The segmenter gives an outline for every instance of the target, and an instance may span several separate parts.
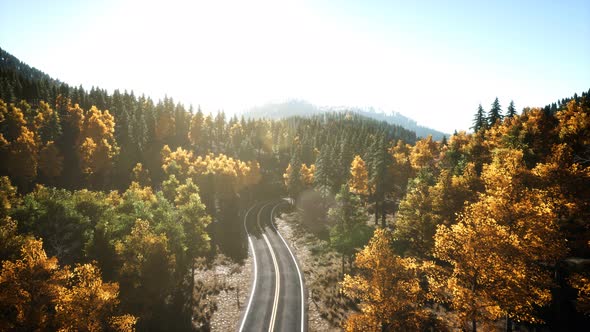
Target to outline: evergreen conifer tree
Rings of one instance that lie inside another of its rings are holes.
[[[489,126],[493,126],[497,121],[502,119],[501,108],[498,98],[496,97],[488,114],[488,124]]]
[[[474,120],[472,129],[476,132],[477,132],[483,128],[487,128],[487,120],[485,117],[483,108],[481,104],[479,104]]]
[[[511,118],[515,116],[516,115],[516,111],[515,106],[513,101],[511,99],[511,101],[507,109],[507,112],[506,117]]]

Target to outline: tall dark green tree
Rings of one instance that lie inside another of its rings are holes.
[[[516,115],[516,111],[515,106],[513,101],[511,100],[509,105],[507,109],[507,112],[506,117],[511,118],[515,116]]]
[[[333,170],[333,162],[331,158],[332,154],[330,152],[331,148],[329,145],[325,144],[321,149],[315,163],[316,167],[316,171],[314,175],[314,182],[316,189],[325,194],[331,192],[334,183]]]
[[[346,258],[351,265],[352,259],[358,248],[362,248],[368,241],[372,234],[372,230],[367,224],[367,212],[362,206],[360,198],[356,195],[350,193],[347,185],[342,185],[339,192],[336,197],[336,206],[332,208],[328,211],[328,219],[332,226],[330,230],[330,245],[342,255],[342,274],[344,274],[345,262]]]
[[[487,120],[484,113],[484,110],[481,104],[479,104],[473,123],[473,125],[472,129],[476,132],[487,127]]]
[[[386,214],[385,203],[385,199],[388,189],[392,187],[388,170],[388,167],[392,165],[391,157],[387,150],[387,142],[385,136],[381,135],[376,139],[375,139],[370,149],[369,164],[370,169],[369,174],[369,180],[370,186],[374,188],[375,214],[375,224],[377,224],[379,216],[381,216],[382,227],[385,227]]]
[[[494,101],[491,106],[491,108],[488,114],[488,118],[487,118],[489,126],[493,126],[496,122],[502,119],[501,108],[498,98],[496,97]]]

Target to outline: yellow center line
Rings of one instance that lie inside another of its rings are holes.
[[[276,280],[275,287],[275,293],[273,306],[269,328],[268,332],[273,332],[275,323],[278,306],[280,287],[280,281],[279,266],[275,254],[269,241],[265,233],[263,236],[269,248],[273,261],[275,269]]]

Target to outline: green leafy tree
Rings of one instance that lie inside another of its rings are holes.
[[[168,238],[163,234],[155,234],[151,228],[149,222],[138,219],[132,229],[131,233],[122,240],[116,243],[116,252],[122,264],[119,269],[119,276],[122,299],[122,306],[126,310],[140,317],[138,328],[145,328],[158,322],[158,317],[164,313],[166,299],[171,293],[173,285],[173,275],[175,263],[175,256],[168,250]]]

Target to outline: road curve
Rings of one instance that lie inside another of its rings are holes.
[[[307,327],[305,308],[305,296],[303,275],[293,253],[284,239],[273,224],[275,213],[280,206],[288,203],[282,199],[268,202],[258,203],[249,208],[244,217],[244,227],[248,237],[249,247],[254,263],[254,278],[251,293],[240,323],[239,332],[246,331],[306,331]]]

